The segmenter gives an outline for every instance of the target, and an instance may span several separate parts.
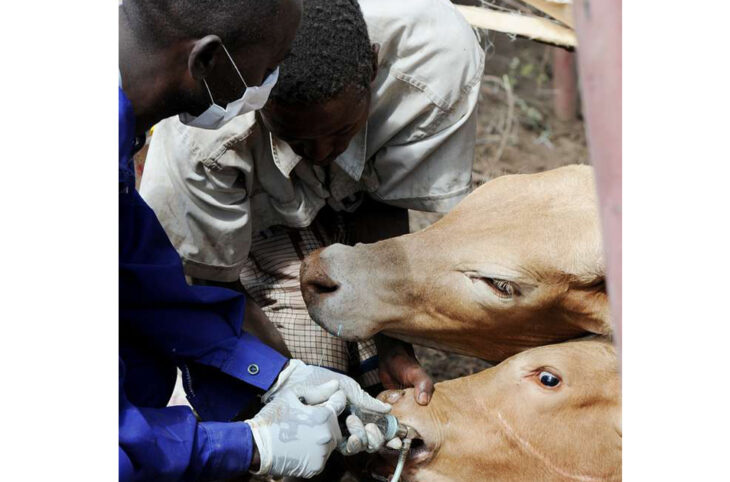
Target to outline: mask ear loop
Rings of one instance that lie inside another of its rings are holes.
[[[222,43],[221,45],[224,51],[228,57],[231,63],[233,64],[234,68],[242,81],[245,87],[248,88],[248,86],[238,68],[236,64],[233,60],[226,48]]]
[[[211,105],[215,105],[215,102],[212,96],[212,94],[207,83],[205,79],[203,79],[204,86],[205,86],[211,100]]]
[[[232,64],[239,77],[242,81],[246,89],[248,89],[248,86],[238,68],[236,64],[233,60],[226,48],[225,45],[221,44],[222,48]],[[204,77],[203,82],[211,100],[211,104],[215,106],[215,102],[212,96],[211,90],[210,89]]]

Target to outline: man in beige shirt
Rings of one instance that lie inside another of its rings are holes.
[[[373,341],[349,344],[325,332],[310,319],[299,291],[298,274],[301,259],[315,249],[336,242],[371,242],[408,231],[407,209],[447,212],[469,192],[476,130],[476,107],[484,59],[476,34],[448,0],[360,0],[359,5],[351,0],[306,0],[300,29],[267,106],[260,113],[240,116],[215,132],[188,127],[174,117],[157,124],[150,146],[140,190],[183,259],[186,272],[192,278],[220,283],[240,283],[276,326],[293,356],[359,377],[365,387],[378,382],[374,368],[380,365],[380,378],[387,385],[415,385],[419,403],[427,403],[433,388],[430,380],[420,367],[401,363],[405,358],[415,361],[410,346],[378,339],[379,362]]]

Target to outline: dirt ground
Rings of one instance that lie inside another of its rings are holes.
[[[551,63],[552,47],[521,39],[511,39],[503,34],[491,33],[488,37],[489,45],[478,110],[477,145],[473,173],[473,184],[477,186],[491,179],[505,174],[538,172],[569,164],[589,162],[582,119],[566,122],[558,120],[553,113],[553,97]],[[424,347],[416,347],[417,356],[436,382],[477,372],[489,366],[486,362],[473,358],[455,355]],[[410,212],[410,231],[422,229],[440,218],[439,214]],[[508,95],[505,86],[505,76],[513,95]]]

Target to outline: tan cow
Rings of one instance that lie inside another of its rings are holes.
[[[368,338],[380,332],[408,341],[495,361],[502,360],[525,349],[593,334],[611,334],[604,278],[604,265],[592,167],[568,166],[539,174],[502,176],[478,188],[441,220],[419,232],[375,243],[351,247],[337,244],[312,254],[301,267],[302,289],[311,317],[329,332],[350,340]]]
[[[411,449],[402,480],[410,482],[474,481],[582,481],[586,482],[620,480],[622,440],[620,381],[614,347],[609,343],[598,341],[574,341],[527,350],[477,374],[437,384],[433,398],[428,406],[418,406],[409,390],[383,392],[379,397],[393,404],[393,413],[403,422],[412,426],[419,432],[421,440],[416,439]],[[369,465],[368,470],[385,476],[394,472],[394,453]]]

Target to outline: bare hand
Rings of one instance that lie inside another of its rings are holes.
[[[420,405],[426,405],[430,402],[434,389],[434,384],[430,377],[421,366],[415,355],[412,345],[383,335],[376,335],[375,339],[378,351],[380,379],[386,389],[414,388],[414,395],[416,402]]]

